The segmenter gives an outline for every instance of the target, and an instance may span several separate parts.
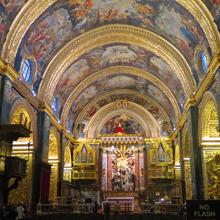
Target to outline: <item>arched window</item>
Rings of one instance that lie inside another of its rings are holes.
[[[85,146],[84,145],[81,151],[81,162],[84,163],[82,162],[87,162],[87,150]]]
[[[207,66],[207,61],[206,54],[203,52],[200,53],[201,64],[201,68],[200,66],[202,74],[205,74],[207,70],[208,64]]]
[[[33,62],[30,58],[26,58],[23,63],[22,66],[21,70],[22,78],[26,83],[31,84],[33,81],[33,77],[35,69],[35,66]]]
[[[58,112],[58,98],[56,97],[54,97],[52,103],[52,105],[51,106],[54,112]]]
[[[164,149],[162,145],[163,144],[160,144],[158,150],[158,161],[160,162],[164,162],[165,160],[165,154]]]

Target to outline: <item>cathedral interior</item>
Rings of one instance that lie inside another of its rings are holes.
[[[4,205],[23,203],[33,208],[40,204],[64,204],[73,202],[84,203],[89,200],[96,201],[100,204],[107,201],[131,201],[137,209],[145,207],[151,201],[159,203],[182,204],[187,200],[220,200],[220,39],[220,0],[215,0],[1,0],[0,5],[0,183],[0,208]]]

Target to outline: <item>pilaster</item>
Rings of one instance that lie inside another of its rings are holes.
[[[186,199],[186,195],[185,180],[185,171],[184,160],[183,145],[182,131],[181,129],[179,133],[180,147],[179,151],[180,157],[180,178],[181,184],[182,200],[185,201]]]
[[[44,198],[43,199],[41,195],[42,193],[42,188],[47,189],[43,185],[46,180],[45,174],[48,175],[50,174],[46,172],[45,167],[49,167],[48,162],[48,155],[49,137],[50,119],[46,112],[41,111],[37,113],[37,128],[38,132],[37,145],[35,154],[35,158],[33,172],[33,183],[32,187],[33,187],[32,205],[34,208],[36,204],[47,197],[46,194]],[[48,194],[49,196],[49,191]]]
[[[191,171],[192,181],[192,199],[195,200],[203,200],[204,198],[204,190],[202,166],[202,154],[201,149],[199,145],[198,126],[198,106],[191,106],[189,110],[189,116],[188,120],[189,128],[189,139],[190,153],[191,157],[190,160]]]
[[[59,143],[60,148],[59,157],[58,172],[58,183],[57,196],[63,196],[61,195],[62,191],[62,186],[63,178],[64,162],[64,153],[65,149],[64,144],[64,137],[63,133],[60,133],[60,145]]]
[[[8,102],[6,93],[9,92],[7,89],[11,89],[12,85],[11,86],[11,81],[8,79],[6,75],[1,76],[0,74],[0,122],[1,124],[5,124],[9,123],[10,115],[10,111],[11,107],[9,102]],[[7,82],[8,80],[8,84]]]

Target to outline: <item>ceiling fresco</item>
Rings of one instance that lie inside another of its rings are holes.
[[[167,63],[157,56],[150,52],[136,46],[129,45],[125,44],[115,44],[111,45],[107,45],[94,49],[88,53],[84,55],[75,61],[65,72],[60,79],[57,85],[55,90],[54,97],[58,97],[60,105],[64,105],[67,99],[76,85],[91,74],[105,68],[110,67],[116,65],[127,65],[142,69],[154,75],[159,78],[162,82],[168,86],[175,96],[178,102],[180,107],[183,105],[186,99],[186,96],[184,92],[180,81]]]
[[[37,1],[33,0],[0,0],[0,51],[5,63],[12,64],[19,73],[18,79],[23,81],[35,97],[47,107],[52,108],[54,116],[61,121],[61,126],[73,133],[74,137],[85,137],[88,127],[95,118],[97,113],[121,99],[127,101],[141,109],[152,117],[160,135],[164,137],[170,136],[180,121],[180,117],[184,110],[184,106],[195,93],[208,73],[209,64],[218,52],[218,42],[219,38],[217,28],[220,30],[220,0],[204,0],[197,3],[189,1],[189,5],[182,0],[59,0]],[[120,115],[111,115],[105,123],[101,131],[102,134],[114,134],[119,123],[125,133],[144,133],[141,124],[146,118],[138,122],[133,118],[120,112]],[[211,91],[218,89],[217,85],[211,87]],[[27,16],[32,8],[34,13]],[[119,29],[114,30],[112,24]],[[204,22],[199,20],[204,17]],[[138,111],[132,109],[133,113]]]
[[[140,93],[149,96],[158,102],[165,109],[171,120],[175,125],[175,113],[172,106],[170,102],[164,93],[157,87],[150,82],[142,78],[136,76],[124,74],[114,74],[113,76],[103,77],[98,80],[94,82],[83,91],[74,101],[70,110],[68,119],[72,118],[71,122],[75,121],[80,113],[89,102],[96,97],[101,95],[106,92],[118,89],[131,89]]]
[[[107,95],[103,95],[102,97],[95,100],[94,100],[90,106],[84,108],[83,112],[79,116],[74,124],[69,125],[69,130],[73,131],[74,136],[78,137],[82,136],[81,137],[85,136],[85,131],[89,130],[88,129],[88,125],[95,113],[108,104],[112,103],[113,102],[117,103],[118,100],[125,100],[131,102],[136,103],[141,106],[145,109],[154,117],[157,122],[159,129],[160,127],[161,136],[166,136],[170,135],[172,131],[172,127],[171,123],[167,114],[161,106],[150,98],[145,95],[144,96],[131,90],[119,90],[121,91],[116,90],[115,92],[111,92],[111,93]]]
[[[217,26],[219,31],[220,31],[220,0],[203,0],[205,3],[207,7],[211,13]]]
[[[7,34],[9,30],[11,24],[16,16],[20,10],[24,5],[27,1],[28,0],[1,0],[0,3],[0,52],[1,52],[3,45],[3,41],[4,43]]]
[[[160,0],[122,0],[118,1],[114,0],[109,1],[103,0],[98,0],[94,1],[90,0],[83,1],[79,0],[71,0],[67,1],[58,1],[52,5],[33,23],[21,42],[15,62],[15,68],[19,71],[22,60],[26,57],[31,57],[37,62],[37,76],[33,86],[36,93],[42,78],[42,75],[49,62],[60,49],[69,41],[73,38],[85,32],[101,25],[118,23],[121,24],[128,24],[144,28],[152,31],[160,35],[180,50],[184,57],[191,65],[195,80],[198,84],[200,80],[194,60],[194,51],[197,46],[202,45],[208,48],[208,43],[204,33],[198,23],[188,11],[174,0],[168,0],[164,1]]]

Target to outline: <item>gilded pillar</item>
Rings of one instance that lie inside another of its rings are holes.
[[[199,145],[198,126],[198,107],[196,106],[192,106],[189,110],[188,124],[189,126],[189,136],[190,156],[191,173],[192,177],[192,199],[197,200],[203,200],[204,198],[204,189],[203,178],[202,159],[202,154],[201,149]]]
[[[186,194],[185,196],[186,200],[191,200],[192,198],[192,185],[191,176],[190,161],[185,159],[184,162],[184,169],[185,185],[185,194]]]

